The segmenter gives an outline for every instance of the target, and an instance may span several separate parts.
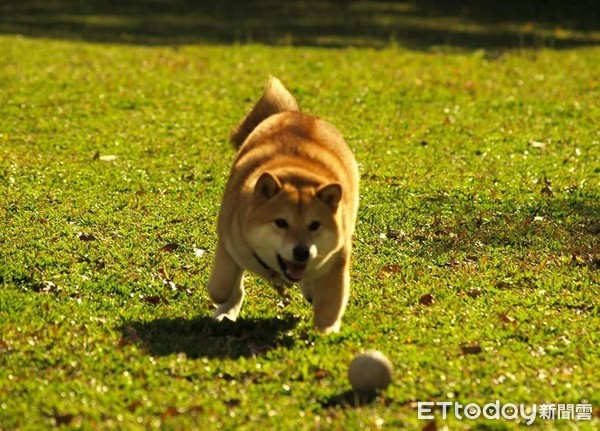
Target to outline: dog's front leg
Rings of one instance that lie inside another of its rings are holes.
[[[242,306],[244,298],[243,275],[243,271],[228,253],[223,244],[219,242],[216,249],[213,267],[208,283],[208,292],[212,301],[217,304],[217,308],[211,317],[219,322],[225,317],[232,321],[236,320]]]
[[[314,289],[313,283],[304,280],[302,281],[301,281],[299,286],[304,297],[308,302],[312,304],[313,301]]]
[[[338,267],[332,268],[329,273],[320,279],[315,280],[313,287],[313,303],[314,323],[315,329],[326,334],[339,331],[341,324],[341,320],[345,310],[349,295],[349,264],[346,262]]]

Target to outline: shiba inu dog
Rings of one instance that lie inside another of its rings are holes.
[[[243,272],[248,270],[277,285],[298,283],[305,298],[312,303],[315,329],[325,333],[338,332],[349,295],[351,242],[358,208],[359,173],[355,159],[338,130],[322,119],[301,113],[297,102],[277,78],[271,78],[260,99],[231,135],[230,140],[238,149],[222,201],[218,218],[218,242],[208,286],[209,296],[218,305],[212,318],[236,320],[244,299]]]

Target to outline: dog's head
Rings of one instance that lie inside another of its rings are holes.
[[[275,270],[288,282],[299,282],[310,272],[318,268],[331,252],[338,249],[340,240],[339,223],[337,214],[342,192],[341,186],[336,182],[322,185],[300,184],[298,182],[282,180],[271,173],[265,171],[257,180],[253,193],[251,206],[244,220],[244,235],[246,241],[261,264]]]

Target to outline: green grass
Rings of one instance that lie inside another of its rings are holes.
[[[40,429],[56,426],[87,429],[422,429],[428,423],[417,419],[415,401],[504,402],[532,404],[592,402],[595,412],[593,421],[536,421],[532,429],[597,429],[600,415],[600,289],[600,48],[487,51],[410,50],[392,46],[383,50],[249,45],[150,47],[0,36],[0,429]],[[205,287],[216,241],[215,222],[219,203],[234,152],[227,140],[229,132],[258,96],[269,73],[282,78],[306,111],[328,119],[342,130],[361,165],[361,206],[355,241],[351,298],[340,334],[323,337],[311,330],[311,310],[294,288],[283,298],[259,279],[248,277],[248,297],[238,323],[213,324]],[[393,385],[366,405],[355,407],[346,374],[350,359],[361,350],[374,348],[384,351],[396,366]],[[441,420],[438,414],[437,429],[518,429],[517,422]]]

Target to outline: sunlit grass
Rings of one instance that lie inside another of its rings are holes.
[[[412,51],[393,46],[382,50],[243,46],[137,47],[0,37],[0,246],[0,428],[40,429],[54,425],[90,429],[114,428],[339,429],[422,429],[413,402],[426,400],[470,402],[577,403],[586,400],[600,407],[598,361],[600,225],[599,49],[446,52],[442,50]],[[234,150],[227,141],[228,133],[259,95],[269,73],[281,78],[306,110],[337,124],[357,156],[362,176],[360,213],[355,241],[351,299],[340,334],[325,338],[312,332],[310,308],[294,288],[283,298],[261,280],[248,277],[248,297],[239,322],[215,325],[210,322],[211,305],[204,290],[216,241],[215,219]],[[397,369],[393,385],[369,404],[354,408],[345,372],[354,354],[371,347],[387,353]],[[438,429],[517,429],[517,422],[437,420]],[[597,413],[591,422],[536,422],[537,428],[598,427]]]

